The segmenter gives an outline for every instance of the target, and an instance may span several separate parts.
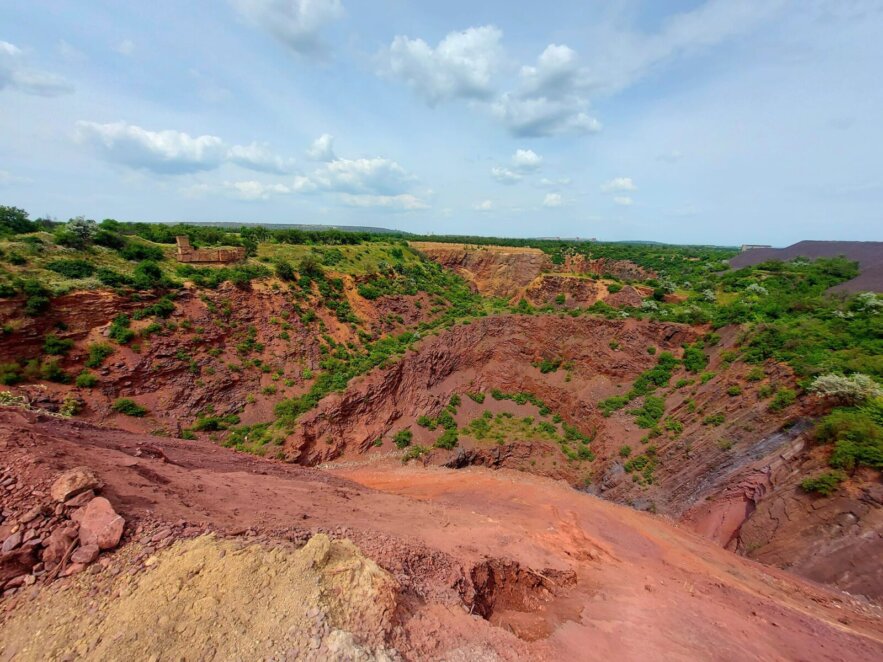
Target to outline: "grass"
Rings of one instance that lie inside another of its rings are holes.
[[[379,272],[386,265],[401,263],[408,266],[413,266],[420,263],[420,257],[409,248],[386,242],[370,242],[365,244],[333,246],[315,246],[269,243],[259,243],[257,256],[259,260],[273,262],[284,261],[292,264],[296,267],[307,255],[314,255],[322,265],[332,272],[348,275],[364,275]],[[401,258],[396,256],[401,252]]]

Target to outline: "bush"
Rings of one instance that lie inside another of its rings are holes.
[[[703,419],[703,424],[712,426],[716,427],[724,423],[725,419],[725,415],[722,413],[716,413],[708,416]]]
[[[137,417],[142,417],[147,414],[147,410],[143,407],[132,400],[127,398],[120,398],[115,401],[112,406],[112,409],[117,412],[128,416]]]
[[[57,360],[52,360],[42,364],[40,367],[40,375],[44,380],[66,384],[70,382],[70,376],[62,370]]]
[[[425,454],[429,452],[429,449],[423,446],[419,445],[414,445],[406,450],[401,459],[403,464],[409,461],[414,459],[418,459]]]
[[[742,392],[742,388],[737,385],[732,385],[727,388],[727,394],[732,397],[739,396]]]
[[[435,443],[436,448],[452,449],[457,446],[458,438],[458,434],[456,429],[446,429]]]
[[[137,335],[129,327],[131,320],[127,315],[121,314],[114,319],[109,329],[109,337],[116,342],[120,344],[127,344]]]
[[[287,282],[293,281],[297,278],[294,270],[290,263],[280,260],[274,266],[275,275],[280,279]]]
[[[97,368],[101,366],[106,358],[113,354],[114,349],[111,345],[104,343],[95,343],[88,346],[88,357],[85,363],[86,367],[93,368]]]
[[[880,396],[883,392],[878,384],[866,375],[857,373],[847,377],[834,374],[827,374],[815,378],[809,388],[810,392],[843,405],[857,405]]]
[[[21,288],[26,297],[25,309],[25,313],[30,316],[35,317],[48,310],[50,304],[49,291],[43,287],[41,283],[35,279],[28,279],[23,282]]]
[[[133,274],[133,283],[136,288],[141,289],[151,289],[163,287],[167,285],[166,281],[158,264],[151,260],[146,260],[139,263],[136,267]]]
[[[404,429],[395,434],[393,441],[396,447],[400,449],[405,448],[410,445],[413,438],[413,432],[409,429]]]
[[[685,348],[682,361],[686,370],[690,372],[697,373],[707,365],[708,360],[701,348],[695,345],[690,345]]]
[[[65,355],[73,346],[74,342],[70,339],[64,339],[60,338],[54,334],[49,334],[45,336],[43,350],[46,354],[53,355]]]
[[[481,392],[467,392],[467,396],[475,402],[479,404],[483,403],[485,399],[485,394]]]
[[[23,377],[20,364],[14,363],[2,363],[0,366],[0,384],[10,386],[22,381]]]
[[[619,452],[620,457],[625,458],[629,457],[630,456],[632,451],[631,447],[627,445],[624,445],[620,447]]]
[[[846,476],[842,471],[835,470],[823,473],[811,478],[807,478],[801,482],[801,488],[807,492],[814,492],[825,496],[829,496],[834,493]]]
[[[90,372],[84,369],[77,377],[75,382],[78,387],[85,388],[91,388],[95,386],[98,382],[97,376]]]
[[[834,450],[828,463],[835,468],[851,471],[862,465],[883,470],[883,399],[877,398],[866,406],[859,408],[843,408],[837,409],[823,419],[814,432],[818,442],[834,443]]]
[[[101,268],[97,270],[97,279],[104,285],[111,287],[121,287],[132,283],[132,279],[107,268]]]
[[[644,403],[641,408],[631,412],[636,415],[636,421],[639,427],[643,429],[649,429],[654,427],[661,419],[665,410],[665,401],[661,398],[649,395],[644,397]]]
[[[160,247],[151,245],[136,241],[130,241],[119,251],[122,257],[131,261],[162,261],[166,255]]]
[[[792,389],[783,388],[778,390],[769,406],[769,410],[773,412],[777,412],[782,410],[794,403],[796,399],[796,394]]]
[[[746,377],[747,381],[752,382],[756,382],[760,381],[766,377],[764,370],[759,366],[757,366],[752,368],[749,372]]]
[[[80,279],[92,276],[95,272],[95,267],[90,263],[84,260],[78,259],[72,259],[68,260],[59,260],[48,263],[45,268],[69,278]]]

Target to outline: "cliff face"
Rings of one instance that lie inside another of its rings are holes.
[[[481,246],[475,247],[457,244],[422,242],[412,242],[411,245],[429,258],[459,274],[483,295],[500,297],[510,299],[518,295],[545,270],[550,269],[552,265],[545,253],[538,249],[489,246]]]

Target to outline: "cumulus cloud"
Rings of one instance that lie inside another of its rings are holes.
[[[519,182],[523,179],[522,175],[507,168],[498,166],[496,166],[491,168],[491,176],[500,183],[505,184],[514,184]]]
[[[539,56],[535,65],[522,66],[520,74],[524,91],[528,95],[558,97],[569,94],[585,85],[585,70],[579,65],[577,52],[565,45],[550,44]]]
[[[600,187],[601,192],[629,191],[634,191],[638,189],[630,177],[616,177],[605,182]]]
[[[341,201],[348,206],[361,207],[378,207],[396,210],[411,211],[426,209],[430,206],[424,201],[412,194],[384,195],[375,195],[363,194],[357,195],[345,193],[341,195]]]
[[[503,95],[492,105],[492,112],[508,129],[514,135],[520,137],[545,137],[566,134],[584,134],[595,133],[601,130],[601,123],[586,112],[589,106],[588,101],[580,97],[572,96],[566,98],[556,99],[545,97],[523,97],[508,93]]]
[[[484,212],[494,211],[494,204],[492,200],[487,199],[482,201],[478,202],[473,205],[473,209],[477,211]]]
[[[406,36],[396,36],[389,48],[381,54],[384,73],[409,85],[431,105],[457,98],[476,99],[489,99],[493,92],[493,77],[502,59],[501,31],[493,26],[483,26],[450,33],[434,48],[422,39],[412,39]]]
[[[210,135],[192,136],[187,133],[174,130],[152,131],[120,121],[104,124],[80,120],[77,124],[75,136],[80,143],[89,145],[107,160],[136,169],[146,170],[161,174],[183,174],[216,169],[225,162],[255,171],[276,174],[291,173],[294,161],[275,155],[267,145],[257,143],[227,146],[220,137]]]
[[[227,155],[227,149],[219,137],[208,135],[193,137],[186,133],[172,130],[154,132],[123,122],[103,124],[94,122],[80,121],[77,125],[76,137],[80,142],[91,145],[107,160],[137,169],[144,169],[163,174],[177,174],[216,169]]]
[[[267,200],[274,195],[291,193],[292,189],[288,186],[278,183],[264,183],[254,180],[246,180],[248,181],[225,182],[224,187],[232,196],[238,199],[249,201]]]
[[[543,158],[530,149],[518,149],[512,157],[511,161],[513,166],[519,171],[526,172],[537,170],[542,165]]]
[[[332,161],[336,158],[334,153],[333,146],[334,137],[328,134],[323,134],[314,141],[306,153],[308,158],[317,161]]]
[[[252,143],[246,146],[235,145],[228,150],[227,160],[242,167],[261,172],[280,174],[290,173],[294,166],[294,160],[281,157],[273,153],[267,144]]]
[[[326,49],[320,37],[320,31],[327,25],[342,18],[345,13],[341,0],[231,0],[232,4],[246,20],[268,32],[275,38],[299,55],[310,56],[321,56]]]
[[[394,161],[379,157],[351,159],[339,158],[330,162],[311,176],[312,181],[319,187],[331,191],[354,194],[367,193],[381,195],[396,195],[405,191],[417,180]]]
[[[563,206],[563,199],[560,193],[548,193],[545,197],[543,202],[543,206],[549,208],[555,208]]]
[[[72,92],[73,88],[69,83],[60,77],[53,74],[29,67],[25,61],[24,53],[16,45],[0,40],[0,90],[7,88],[31,95],[53,97]]]
[[[623,206],[631,206],[633,203],[633,199],[628,196],[617,196],[613,198],[615,204]]]
[[[541,187],[552,188],[564,187],[569,186],[573,183],[572,179],[567,177],[563,177],[555,180],[547,178],[540,179],[539,184]]]

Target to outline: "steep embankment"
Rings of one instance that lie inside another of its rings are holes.
[[[877,609],[781,572],[745,561],[658,518],[584,495],[552,481],[507,472],[426,470],[354,471],[348,480],[313,470],[233,453],[201,441],[182,441],[131,434],[9,409],[0,411],[0,465],[15,469],[15,481],[6,485],[5,519],[14,523],[47,499],[48,487],[61,471],[84,464],[94,469],[109,500],[127,522],[121,549],[86,571],[46,585],[52,574],[37,566],[19,588],[6,590],[0,624],[0,654],[6,659],[101,657],[113,645],[139,656],[179,652],[201,658],[238,656],[320,658],[399,655],[404,659],[645,659],[648,651],[666,659],[878,659],[883,653],[883,636]],[[54,516],[39,508],[37,517],[22,525],[27,531]],[[199,537],[213,531],[221,540]]]
[[[649,288],[635,289],[627,286],[622,295],[614,295],[608,291],[606,279],[613,278],[624,281],[643,280],[656,277],[654,273],[626,260],[592,259],[579,254],[568,254],[562,265],[555,265],[542,250],[528,247],[474,246],[459,244],[424,242],[412,242],[411,246],[430,259],[458,273],[483,295],[500,297],[515,301],[523,297],[535,305],[562,304],[566,306],[589,306],[602,299],[613,305],[640,305],[640,301],[651,293]]]
[[[424,465],[504,467],[565,480],[579,488],[617,502],[683,519],[690,527],[723,546],[803,572],[812,577],[873,596],[883,595],[883,583],[878,569],[862,560],[879,550],[881,506],[871,483],[826,502],[803,492],[796,485],[813,471],[805,466],[810,420],[802,402],[773,407],[770,393],[795,385],[789,368],[771,361],[760,369],[731,360],[740,335],[738,329],[725,329],[719,342],[708,349],[709,362],[701,374],[675,370],[667,388],[656,391],[666,407],[654,432],[641,424],[642,397],[605,418],[598,404],[605,398],[627,392],[638,375],[654,366],[661,351],[681,352],[681,345],[697,338],[694,330],[685,326],[626,320],[515,315],[480,319],[426,339],[395,365],[355,380],[342,394],[326,397],[315,410],[304,415],[283,447],[286,458],[305,464],[339,460],[360,462],[387,457],[402,431],[409,431],[409,443]],[[787,499],[789,526],[769,526],[767,511],[778,499]],[[446,427],[456,428],[456,448],[444,449]],[[814,568],[807,547],[798,540],[813,540]],[[825,522],[839,525],[824,530]]]

